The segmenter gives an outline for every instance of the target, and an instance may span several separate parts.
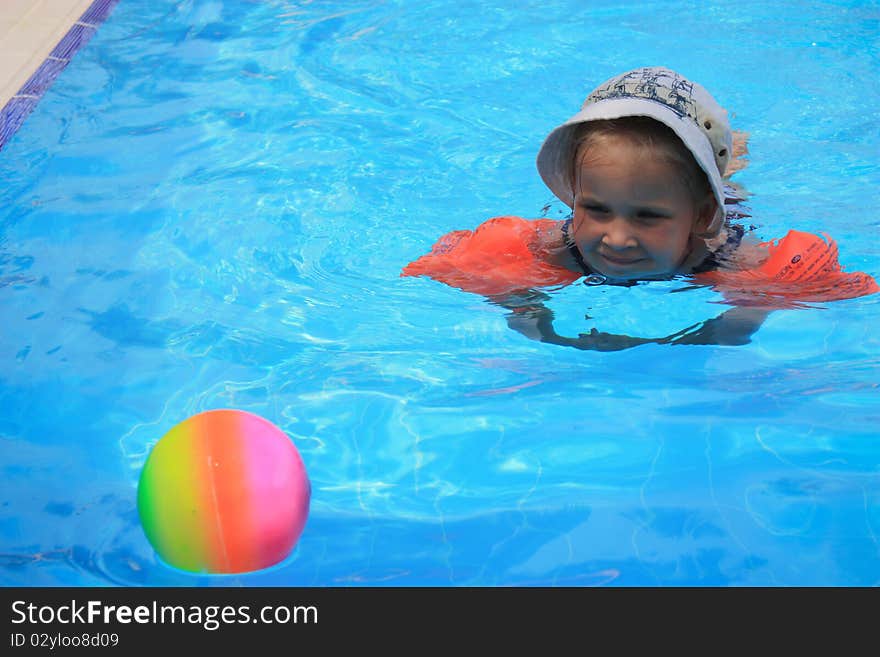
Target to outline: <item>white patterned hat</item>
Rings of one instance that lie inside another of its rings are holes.
[[[579,112],[551,132],[543,144],[537,156],[537,167],[542,178],[555,195],[568,205],[573,208],[573,186],[570,176],[573,145],[572,141],[578,125],[588,121],[636,116],[647,116],[661,122],[673,130],[692,154],[700,167],[707,175],[719,208],[707,231],[708,236],[715,236],[720,230],[724,221],[724,196],[722,176],[731,157],[732,139],[727,113],[703,87],[666,68],[658,67],[645,67],[626,72],[605,82],[590,93]]]

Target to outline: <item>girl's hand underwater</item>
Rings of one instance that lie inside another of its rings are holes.
[[[594,328],[588,333],[580,333],[576,339],[559,335],[553,326],[553,312],[541,303],[532,303],[525,307],[506,306],[514,310],[506,316],[509,327],[532,340],[584,350],[607,352],[624,350],[646,344],[738,346],[748,344],[770,311],[765,309],[736,307],[729,309],[717,317],[698,323],[665,337],[648,338],[602,332]]]

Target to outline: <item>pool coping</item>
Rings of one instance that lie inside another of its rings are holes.
[[[119,0],[94,0],[79,17],[25,82],[0,110],[0,151],[18,130],[46,92],[79,50],[86,45],[98,28],[108,17]]]

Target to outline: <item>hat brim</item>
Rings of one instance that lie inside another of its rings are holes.
[[[716,164],[712,146],[707,137],[688,116],[681,116],[664,104],[647,99],[628,97],[624,98],[608,99],[593,103],[584,108],[550,133],[542,145],[537,157],[537,166],[540,176],[555,195],[570,207],[574,205],[574,190],[570,176],[572,157],[572,139],[577,126],[589,121],[637,116],[648,116],[671,128],[693,155],[697,163],[706,174],[717,203],[717,210],[706,232],[707,236],[717,235],[725,219],[723,180]]]

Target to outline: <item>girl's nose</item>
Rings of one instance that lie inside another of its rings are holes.
[[[616,250],[624,250],[630,248],[636,247],[638,243],[632,231],[630,223],[624,219],[619,217],[615,217],[611,221],[607,222],[605,231],[602,242],[609,248]]]

